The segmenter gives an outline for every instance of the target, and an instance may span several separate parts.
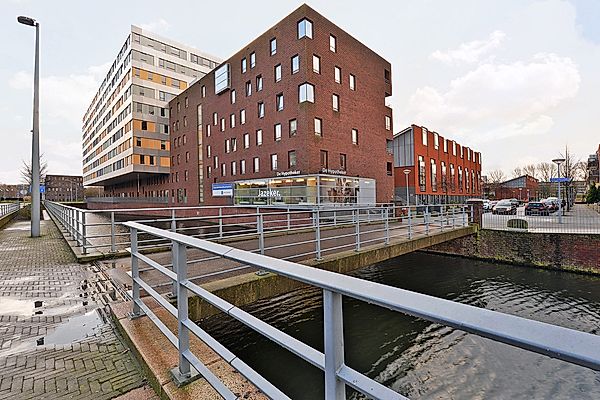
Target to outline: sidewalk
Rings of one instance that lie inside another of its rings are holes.
[[[41,222],[42,238],[29,238],[29,221],[15,221],[0,230],[0,399],[56,399],[60,398],[79,399],[110,399],[144,385],[144,380],[132,355],[121,342],[105,315],[99,300],[99,286],[94,284],[97,279],[92,266],[79,265],[52,220],[48,219]]]

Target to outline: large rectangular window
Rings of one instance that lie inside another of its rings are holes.
[[[260,161],[259,157],[254,157],[253,160],[253,171],[254,173],[258,173],[260,169],[259,167]]]
[[[352,144],[358,145],[359,141],[358,136],[358,130],[356,129],[352,129],[351,134]]]
[[[314,129],[315,135],[322,136],[322,119],[318,118],[315,118],[314,121]]]
[[[230,68],[229,64],[224,64],[215,71],[215,94],[218,94],[229,88],[230,88]]]
[[[304,19],[298,22],[298,39],[300,39],[304,37],[312,38],[312,22],[307,19]]]
[[[282,71],[281,64],[279,64],[274,67],[274,78],[275,82],[279,82],[281,80],[282,76]]]
[[[261,75],[260,75],[256,77],[256,91],[262,91],[263,87],[263,79]]]
[[[288,168],[290,168],[291,169],[296,167],[297,163],[296,155],[296,151],[292,150],[293,151],[288,151]]]
[[[262,145],[263,141],[263,134],[262,129],[260,129],[256,131],[256,145],[258,146]]]
[[[437,191],[437,168],[435,159],[430,159],[431,169],[431,181],[432,191]]]
[[[279,111],[283,111],[284,107],[284,97],[283,93],[280,93],[276,95],[276,110]]]
[[[258,105],[258,118],[264,118],[265,108],[264,109],[264,104],[263,102],[259,102]]]
[[[247,149],[250,147],[250,135],[249,133],[245,133],[243,136],[244,148]]]
[[[244,175],[245,173],[246,175],[246,160],[240,160],[240,174]]]
[[[276,154],[271,154],[271,170],[275,171],[278,170],[278,155]]]
[[[330,39],[329,42],[330,46],[329,46],[331,51],[334,52],[336,52],[337,48],[337,39],[334,35],[330,35]]]
[[[426,128],[422,128],[422,144],[425,146],[427,146],[428,142],[428,133]]]
[[[321,168],[327,169],[328,167],[328,152],[325,150],[321,150],[320,153],[320,164]]]
[[[341,77],[342,75],[341,68],[337,66],[335,66],[334,69],[334,79],[336,83],[341,83]]]
[[[299,103],[305,102],[309,102],[314,103],[314,85],[313,85],[309,83],[304,83],[299,86]]]
[[[349,84],[350,90],[356,90],[356,79],[355,75],[351,74],[349,76]]]
[[[295,119],[293,119],[289,121],[289,136],[291,137],[296,135],[297,133],[297,120]]]
[[[298,55],[294,55],[291,59],[291,73],[294,74],[298,72],[300,67],[300,62],[299,57]]]
[[[321,60],[319,56],[313,54],[313,72],[318,73],[320,74],[320,70]]]
[[[340,101],[339,99],[339,95],[335,94],[333,94],[332,97],[332,103],[333,111],[338,112],[339,110],[340,104],[339,106]]]
[[[277,52],[277,43],[276,38],[274,38],[270,40],[270,52],[271,56],[275,55]]]
[[[276,141],[280,141],[282,137],[282,131],[281,124],[275,124],[274,129],[274,140]]]
[[[424,192],[426,189],[426,168],[425,161],[423,156],[418,156],[419,178],[418,176],[419,182],[420,191]]]

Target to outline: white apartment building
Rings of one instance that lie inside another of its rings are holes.
[[[83,161],[83,185],[104,186],[105,193],[121,197],[158,197],[168,195],[151,189],[167,181],[170,168],[169,116],[168,101],[188,87],[191,82],[204,76],[222,61],[218,58],[131,25],[131,30],[83,118],[82,137]]]

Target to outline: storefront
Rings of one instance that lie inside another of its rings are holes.
[[[233,182],[234,188],[233,196],[235,205],[370,205],[375,204],[376,194],[376,183],[374,179],[332,175],[320,174],[316,175],[303,175],[283,177],[277,177]]]

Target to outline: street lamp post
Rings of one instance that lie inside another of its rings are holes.
[[[561,195],[560,180],[557,181],[558,187],[558,196],[559,210],[558,208],[559,216],[559,224],[562,224],[562,204]],[[558,159],[553,159],[552,161],[557,164],[557,178],[560,178],[560,165],[566,160],[564,159],[560,159],[556,158]]]
[[[36,31],[35,53],[34,76],[34,96],[33,107],[32,154],[31,169],[32,173],[31,182],[31,194],[32,198],[31,217],[31,237],[40,237],[40,171],[39,148],[39,23],[31,17],[19,16],[17,19],[19,23],[26,25],[35,27]]]
[[[404,169],[403,171],[405,175],[406,187],[406,196],[407,206],[410,206],[409,195],[409,188],[408,177],[411,171],[410,169]]]

